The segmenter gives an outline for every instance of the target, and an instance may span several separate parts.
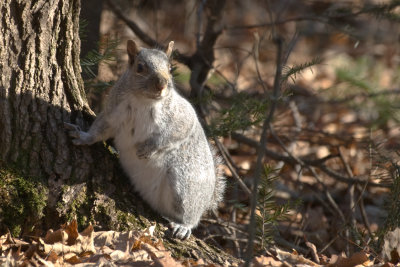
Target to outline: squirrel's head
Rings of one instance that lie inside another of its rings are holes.
[[[132,77],[130,82],[135,92],[136,93],[149,98],[156,99],[160,99],[165,96],[168,95],[172,87],[172,76],[170,72],[171,66],[170,61],[170,57],[172,53],[174,42],[170,42],[165,52],[157,49],[152,49],[140,48],[133,40],[128,40],[127,45],[127,51],[129,58],[129,71],[131,72],[129,76]]]

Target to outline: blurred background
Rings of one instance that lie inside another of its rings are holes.
[[[81,25],[81,58],[82,72],[91,107],[99,113],[109,90],[127,66],[126,41],[131,38],[144,47],[164,47],[172,39],[175,43],[173,73],[178,90],[189,99],[197,109],[210,138],[214,142],[225,161],[224,170],[229,182],[225,199],[218,212],[205,218],[194,234],[236,256],[242,257],[248,240],[248,227],[252,189],[263,123],[268,119],[265,156],[262,166],[262,175],[258,188],[256,252],[266,252],[274,243],[310,255],[308,242],[314,244],[319,254],[330,255],[342,253],[349,255],[358,250],[367,250],[377,257],[381,249],[385,233],[400,225],[400,176],[399,159],[400,137],[400,1],[391,1],[269,0],[229,1],[207,0],[170,1],[152,0],[82,0]]]

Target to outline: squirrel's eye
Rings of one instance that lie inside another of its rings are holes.
[[[172,74],[173,68],[171,64],[170,63],[169,66],[169,72],[171,72]]]
[[[137,69],[137,73],[142,73],[144,71],[144,67],[143,64],[139,63],[138,62]]]

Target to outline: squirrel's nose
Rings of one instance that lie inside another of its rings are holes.
[[[155,85],[156,89],[160,91],[164,90],[167,85],[168,82],[166,78],[160,75],[156,75],[158,76],[155,76]]]

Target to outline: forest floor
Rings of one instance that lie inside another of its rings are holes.
[[[253,260],[254,266],[392,266],[400,262],[400,232],[391,221],[398,221],[399,189],[393,186],[399,180],[400,116],[400,50],[397,37],[400,33],[400,27],[384,21],[370,21],[368,17],[361,17],[355,26],[359,35],[348,35],[336,28],[304,24],[303,35],[297,39],[283,70],[287,73],[297,66],[319,59],[317,64],[289,77],[283,86],[284,90],[276,111],[268,138],[265,163],[274,168],[277,178],[272,184],[276,204],[294,203],[283,218],[272,225],[274,242],[264,246],[258,240],[256,244],[257,255]],[[29,242],[6,235],[0,236],[0,264],[63,266],[70,264],[79,266],[118,265],[141,266],[217,266],[201,259],[184,261],[173,258],[161,241],[152,235],[154,228],[141,232],[97,232],[91,226],[79,233],[75,222],[71,222],[45,236],[31,238]],[[257,156],[256,149],[251,140],[258,142],[261,128],[258,124],[245,129],[219,138],[226,150],[233,169],[226,166],[225,171],[229,185],[224,203],[220,207],[218,216],[206,217],[194,234],[238,258],[243,258],[247,244],[249,216],[249,197],[236,183],[234,170],[246,186],[251,187]],[[270,29],[226,30],[215,47],[216,54],[215,69],[207,84],[216,91],[213,106],[228,110],[232,103],[228,100],[232,95],[223,91],[233,83],[237,91],[256,96],[262,91],[257,72],[261,72],[262,81],[270,91],[274,82],[276,49],[270,37]],[[101,28],[103,41],[118,39],[120,44],[115,61],[101,64],[98,80],[107,82],[116,80],[126,63],[125,40],[136,37],[109,11],[105,9]],[[191,52],[194,41],[173,29],[173,24],[164,12],[178,12],[170,6],[159,13],[159,34],[169,32],[161,38],[175,40],[176,46],[181,52]],[[188,92],[190,71],[184,66],[177,63],[177,83],[182,92]],[[227,12],[231,17],[226,23],[252,24],[258,15],[239,17],[231,6]],[[150,30],[151,23],[143,18],[154,18],[154,11],[141,10],[141,16],[136,18],[142,27]],[[289,44],[299,25],[290,24],[279,28]],[[258,56],[259,70],[256,69],[253,56],[254,32],[258,32],[261,37]],[[99,110],[104,93],[93,92],[89,94],[95,110]],[[246,9],[257,10],[257,1],[250,1]],[[285,156],[280,159],[273,152]],[[133,19],[138,12],[132,11]],[[239,54],[240,49],[247,51]]]

